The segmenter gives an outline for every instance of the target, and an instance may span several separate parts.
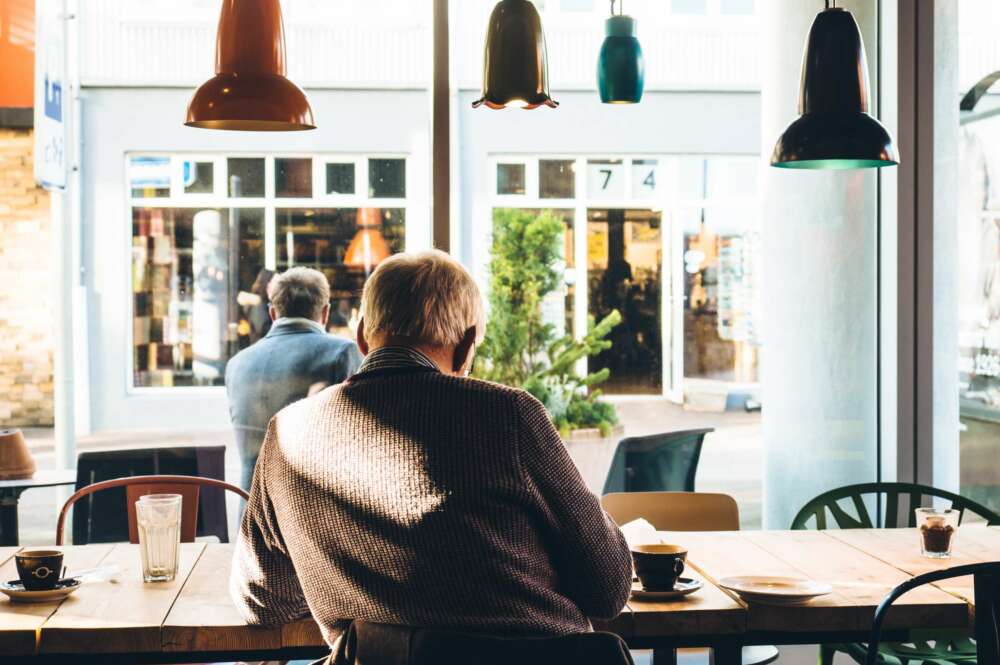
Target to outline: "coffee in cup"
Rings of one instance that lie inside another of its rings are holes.
[[[651,591],[670,591],[674,590],[676,582],[684,570],[687,552],[684,547],[666,544],[633,545],[631,552],[637,576],[644,590]]]
[[[15,564],[20,579],[25,589],[31,591],[39,591],[55,589],[60,578],[63,568],[63,552],[56,550],[29,550],[15,554]]]

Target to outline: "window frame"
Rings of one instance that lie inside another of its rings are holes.
[[[411,154],[396,152],[348,153],[328,152],[224,152],[214,153],[179,151],[130,150],[123,154],[123,214],[127,230],[124,236],[123,282],[128,285],[126,345],[125,382],[127,396],[188,396],[200,394],[217,396],[225,391],[225,386],[138,386],[135,382],[135,338],[134,334],[135,302],[132,279],[133,210],[143,208],[202,210],[262,209],[264,213],[265,268],[275,271],[277,264],[277,209],[355,208],[370,207],[403,209],[405,217],[404,249],[409,247],[411,219],[420,202],[411,179]],[[129,179],[129,162],[132,157],[166,157],[170,159],[170,194],[165,197],[133,197]],[[308,158],[312,160],[313,178],[313,197],[277,197],[275,189],[275,159]],[[403,198],[369,198],[368,193],[368,163],[370,159],[403,159],[407,195]],[[231,158],[264,159],[265,197],[230,197],[228,193],[228,174],[227,161]],[[186,161],[213,162],[213,193],[184,193],[182,164]],[[326,167],[327,162],[355,163],[355,195],[327,194]]]
[[[661,393],[654,395],[605,395],[609,401],[653,401],[665,398],[678,403],[683,401],[684,381],[684,344],[675,344],[675,337],[683,333],[684,307],[672,308],[672,303],[685,301],[683,275],[676,274],[676,267],[683,269],[683,241],[685,229],[678,219],[680,212],[705,209],[728,209],[759,205],[760,193],[748,198],[682,198],[675,188],[681,159],[736,159],[759,160],[759,155],[748,154],[642,153],[548,153],[541,152],[528,154],[492,153],[487,158],[488,178],[490,183],[487,209],[491,215],[498,208],[573,210],[575,284],[587,285],[588,253],[587,210],[595,208],[615,208],[648,210],[661,213],[661,274],[667,282],[661,286],[661,324],[664,333],[661,345]],[[576,197],[572,199],[549,199],[540,197],[539,164],[540,160],[562,160],[575,162]],[[587,190],[587,163],[592,160],[622,160],[625,196],[618,198],[593,198]],[[655,197],[637,199],[633,190],[634,161],[638,160],[656,160],[659,181]],[[526,191],[525,195],[502,195],[497,193],[497,169],[500,164],[525,164]],[[574,336],[581,339],[587,326],[588,296],[586,288],[577,288],[574,293]],[[578,364],[578,371],[586,372],[586,359]],[[492,237],[491,227],[485,237]]]

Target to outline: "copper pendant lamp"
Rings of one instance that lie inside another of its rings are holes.
[[[357,213],[357,232],[349,244],[344,256],[344,264],[352,268],[363,269],[366,275],[370,274],[377,265],[390,256],[392,252],[386,240],[380,231],[382,220],[381,210],[376,208],[360,208]]]
[[[770,160],[772,166],[784,168],[827,170],[867,168],[878,168],[899,164],[899,155],[892,137],[884,126],[869,113],[869,79],[864,45],[858,25],[850,12],[834,6],[827,0],[827,8],[818,14],[810,30],[802,65],[799,108],[800,117],[789,126],[778,140]]]
[[[251,131],[296,131],[315,129],[312,109],[303,91],[286,78],[286,57],[282,18],[279,0],[223,0],[216,45],[216,75],[197,90],[188,107],[185,125],[197,128]]]
[[[546,45],[540,17],[534,5],[528,0],[501,0],[495,7],[489,19],[484,55],[483,96],[472,104],[474,108],[484,105],[493,109],[513,108],[534,109],[544,105],[554,108],[558,106],[549,93]]]

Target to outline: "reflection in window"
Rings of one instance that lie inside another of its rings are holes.
[[[128,165],[128,178],[132,198],[153,198],[170,197],[170,157],[134,156],[129,158]]]
[[[722,14],[727,15],[752,15],[754,12],[754,0],[720,0],[720,9]]]
[[[611,348],[588,360],[588,372],[609,368],[611,373],[609,381],[601,386],[608,394],[660,394],[662,390],[662,370],[661,269],[662,261],[661,214],[647,210],[591,209],[588,213],[588,281],[590,314],[599,320],[617,308],[624,321],[610,333]]]
[[[312,160],[308,158],[275,158],[275,195],[280,198],[312,198]]]
[[[525,195],[526,168],[524,164],[498,164],[497,171],[497,195]]]
[[[289,209],[276,210],[278,242],[278,270],[282,271],[293,266],[307,266],[323,272],[330,282],[332,299],[329,329],[336,334],[351,335],[357,320],[361,292],[366,278],[381,259],[388,255],[403,251],[405,244],[405,210],[398,208]]]
[[[706,14],[706,0],[671,0],[671,6],[673,13],[689,15],[702,14]]]
[[[405,159],[369,159],[369,198],[405,198],[406,192]]]
[[[211,162],[200,162],[184,161],[183,166],[183,176],[184,192],[187,194],[197,194],[199,193],[210,194],[214,192],[214,164]]]
[[[261,209],[233,209],[134,208],[132,217],[133,366],[135,387],[150,387],[222,385],[225,363],[240,348],[243,317],[237,304],[239,291],[250,291],[257,273],[264,265],[264,215]]]
[[[355,178],[355,165],[352,161],[345,163],[326,163],[326,194],[354,195],[356,191]]]
[[[575,162],[571,160],[543,160],[539,160],[539,196],[543,199],[570,199],[575,197]]]
[[[758,380],[758,332],[755,328],[755,317],[753,292],[755,281],[753,256],[756,252],[756,234],[750,231],[738,232],[749,226],[739,213],[729,215],[733,220],[724,219],[725,213],[717,214],[715,220],[709,219],[705,211],[688,211],[687,216],[700,215],[698,224],[684,223],[685,228],[698,230],[684,234],[684,285],[685,377],[731,382],[754,382]],[[725,229],[725,233],[712,233],[711,228]]]
[[[230,197],[259,198],[265,196],[265,160],[261,158],[229,158],[227,162],[228,172],[228,192]]]

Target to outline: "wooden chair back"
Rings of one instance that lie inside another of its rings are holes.
[[[160,475],[158,476],[135,476],[108,480],[88,485],[77,491],[65,502],[58,517],[56,532],[56,545],[65,545],[65,522],[70,509],[77,501],[96,492],[122,487],[126,490],[126,512],[128,517],[129,539],[130,543],[138,543],[138,530],[136,518],[135,503],[142,496],[150,494],[180,494],[182,498],[181,542],[193,542],[196,536],[199,495],[202,487],[215,487],[235,493],[247,501],[250,497],[244,490],[236,486],[217,479],[191,476]]]
[[[735,531],[740,529],[739,510],[736,502],[730,495],[714,493],[682,492],[627,492],[607,494],[601,498],[602,506],[619,526],[641,517],[650,522],[658,531]]]

